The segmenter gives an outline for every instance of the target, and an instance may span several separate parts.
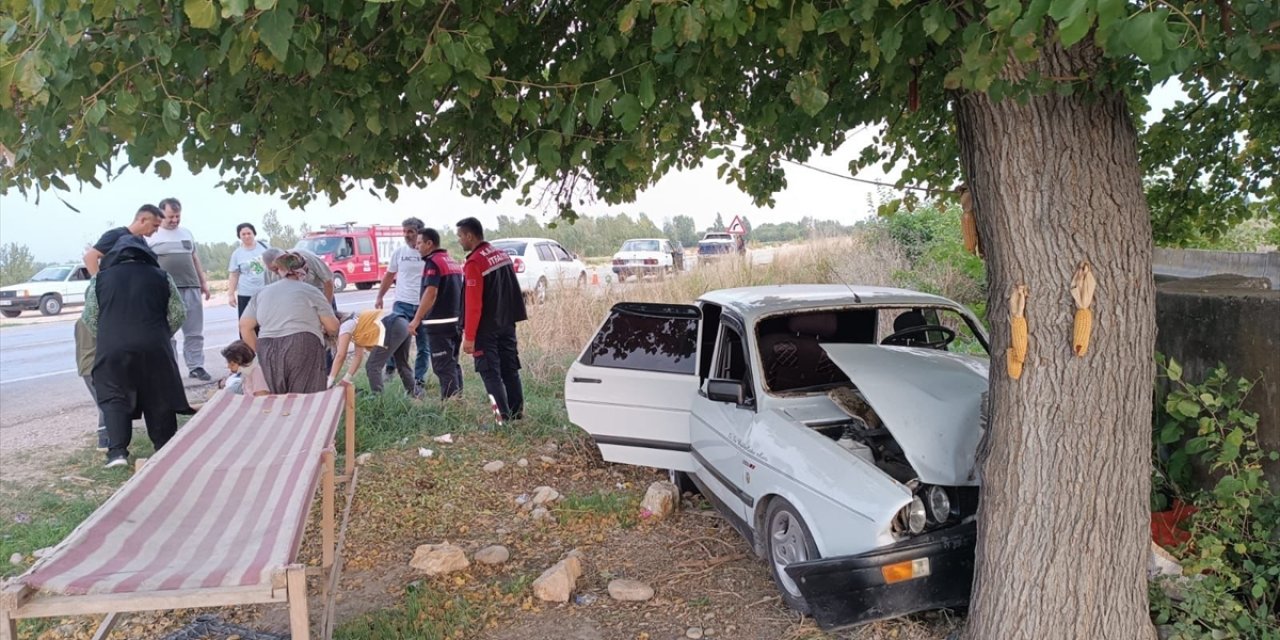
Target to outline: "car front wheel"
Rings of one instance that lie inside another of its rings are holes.
[[[333,275],[333,288],[335,293],[344,291],[347,283],[345,276],[340,272],[335,271]]]
[[[766,512],[764,533],[767,546],[767,556],[774,579],[780,590],[784,601],[789,607],[802,613],[810,613],[810,608],[800,593],[796,583],[785,573],[785,567],[791,564],[812,560],[820,557],[808,528],[793,505],[783,498],[776,497],[770,501]]]
[[[11,318],[15,318],[20,316],[22,310],[7,310],[0,311],[0,312],[4,317]]]
[[[548,284],[545,278],[540,278],[536,284],[533,293],[533,299],[536,304],[542,304],[545,302],[547,295]]]
[[[46,316],[51,316],[58,315],[61,311],[63,306],[61,298],[54,294],[47,294],[39,301],[39,308],[42,314]]]

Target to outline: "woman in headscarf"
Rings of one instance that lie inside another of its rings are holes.
[[[243,339],[257,354],[268,387],[273,394],[321,392],[326,388],[326,352],[324,335],[337,335],[339,323],[331,306],[320,290],[302,281],[306,274],[305,260],[297,253],[287,252],[275,261],[275,266],[282,279],[261,289],[249,302],[240,320],[240,331]]]
[[[421,396],[421,390],[415,388],[414,373],[408,356],[413,335],[408,328],[408,322],[400,315],[384,315],[382,310],[368,310],[355,313],[339,313],[340,325],[334,359],[329,377],[330,385],[336,384],[342,373],[348,350],[352,344],[355,348],[355,355],[345,379],[349,381],[351,376],[359,367],[367,351],[370,355],[366,368],[371,391],[381,393],[383,386],[383,368],[393,356],[402,384],[409,395],[416,397]]]
[[[160,268],[156,257],[143,238],[131,235],[120,238],[102,262],[103,268],[88,284],[82,319],[98,340],[92,374],[98,405],[105,418],[108,442],[107,467],[127,465],[132,433],[132,421],[140,414],[144,417],[149,437],[157,450],[161,449],[177,431],[177,413],[191,413],[170,339],[185,321],[185,310],[174,281]]]

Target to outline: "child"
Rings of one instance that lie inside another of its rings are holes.
[[[227,380],[226,387],[234,393],[244,395],[261,396],[268,395],[269,391],[260,367],[256,364],[254,350],[241,340],[236,340],[223,349],[221,353],[226,360],[228,369],[233,373]]]

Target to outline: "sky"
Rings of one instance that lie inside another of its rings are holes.
[[[275,209],[282,223],[296,226],[306,221],[313,229],[326,223],[396,224],[413,215],[438,228],[447,228],[463,217],[476,216],[487,226],[496,225],[497,215],[521,217],[529,213],[545,223],[555,218],[555,208],[543,209],[516,206],[516,193],[494,204],[466,197],[445,177],[423,189],[402,186],[397,202],[376,198],[363,189],[350,192],[346,199],[331,206],[324,196],[301,210],[292,210],[278,195],[230,194],[217,185],[220,175],[209,170],[193,175],[180,157],[170,157],[172,173],[168,180],[130,167],[100,188],[67,179],[71,192],[55,192],[80,212],[67,208],[52,191],[26,197],[14,190],[0,196],[0,244],[24,243],[39,262],[78,262],[85,249],[110,227],[129,224],[139,205],[175,196],[183,203],[182,225],[191,230],[198,242],[233,242],[237,223],[250,222],[259,227],[264,213]],[[715,178],[719,160],[713,160],[695,169],[671,173],[638,196],[635,202],[611,207],[601,203],[580,207],[580,215],[645,213],[658,224],[675,215],[692,215],[700,230],[712,224],[718,212],[729,225],[734,215],[747,215],[752,223],[797,221],[806,216],[849,223],[874,215],[881,188],[784,163],[788,188],[777,194],[774,208],[756,207],[747,195]],[[848,176],[848,163],[873,137],[872,130],[857,133],[831,155],[811,157],[806,164]],[[1159,88],[1152,94],[1150,120],[1183,95],[1179,89]],[[857,178],[886,182],[894,181],[876,168],[867,168]]]

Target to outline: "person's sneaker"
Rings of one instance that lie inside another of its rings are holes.
[[[105,467],[110,468],[129,465],[127,456],[120,455],[122,456],[115,456],[109,457]]]
[[[97,449],[103,451],[107,450],[109,448],[109,444],[107,434],[107,430],[104,428],[97,428]]]
[[[202,367],[196,367],[190,371],[189,376],[206,382],[212,379],[210,374]]]

